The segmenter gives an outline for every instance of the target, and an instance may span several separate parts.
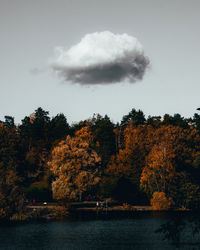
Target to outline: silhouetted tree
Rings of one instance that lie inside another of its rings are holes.
[[[137,111],[136,109],[132,109],[128,114],[128,115],[123,116],[121,123],[121,125],[122,127],[127,125],[130,121],[134,121],[134,124],[137,125],[143,125],[145,122],[145,118],[144,113],[140,110]]]
[[[4,125],[10,128],[13,128],[15,126],[14,121],[14,117],[10,116],[6,116],[4,117],[5,119]]]
[[[20,151],[19,144],[20,146],[19,140],[19,136],[17,132],[15,127],[10,128],[6,126],[1,123],[0,126],[0,218],[5,219],[9,219],[13,215],[17,213],[21,214],[23,206],[24,200],[22,185],[21,180],[19,173],[20,169],[20,157],[19,153]]]
[[[59,139],[63,139],[67,135],[69,134],[69,125],[65,116],[63,115],[65,114],[59,114],[57,115],[51,119],[50,124],[50,139],[53,142]]]
[[[188,128],[189,126],[187,120],[185,120],[183,116],[182,118],[180,114],[174,114],[174,116],[170,116],[169,114],[165,114],[164,116],[163,125],[169,126],[168,125],[178,126],[184,128]]]
[[[107,164],[110,159],[111,155],[113,155],[114,154],[116,149],[115,146],[115,142],[114,125],[110,120],[108,116],[102,117],[100,116],[96,118],[98,119],[93,120],[92,130],[94,138],[94,143],[96,144],[98,144],[94,147],[96,151],[100,156],[102,160],[102,166],[105,168]]]

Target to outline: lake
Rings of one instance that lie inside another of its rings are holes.
[[[36,222],[22,223],[3,225],[0,226],[0,249],[55,249],[136,249],[151,249],[155,250],[162,249],[200,249],[200,216],[197,214],[186,212],[170,212],[166,213],[144,212],[135,212],[125,216],[118,215],[114,217],[105,215],[100,218],[98,217],[91,220],[79,217],[79,219],[68,221]]]

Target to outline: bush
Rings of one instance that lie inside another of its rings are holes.
[[[152,209],[155,210],[167,210],[172,206],[173,202],[172,198],[167,198],[164,192],[154,192],[153,196],[150,202],[151,202]]]

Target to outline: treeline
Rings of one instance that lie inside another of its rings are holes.
[[[146,119],[144,113],[140,110],[132,109],[130,113],[124,116],[120,123],[114,124],[108,116],[95,115],[89,119],[75,124],[69,125],[66,118],[62,113],[50,119],[49,113],[39,107],[32,115],[25,117],[19,125],[15,125],[13,117],[5,116],[5,120],[0,122],[0,218],[9,218],[16,214],[22,213],[25,204],[33,199],[37,201],[50,201],[54,199],[65,201],[83,199],[90,199],[94,197],[110,197],[121,202],[126,202],[137,205],[150,203],[156,208],[183,207],[196,209],[200,207],[200,115],[195,113],[193,118],[185,119],[179,113],[172,116],[166,114],[163,118],[159,116],[150,116]]]

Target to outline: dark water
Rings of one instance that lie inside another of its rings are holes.
[[[2,225],[0,227],[0,249],[60,249],[58,250],[67,249],[143,249],[141,250],[150,249],[156,250],[161,249],[200,249],[200,217],[198,214],[184,213],[144,213],[140,212],[126,218],[118,216],[115,218],[107,218],[106,216],[100,219],[88,220],[82,220],[59,222],[38,222],[22,224]]]

